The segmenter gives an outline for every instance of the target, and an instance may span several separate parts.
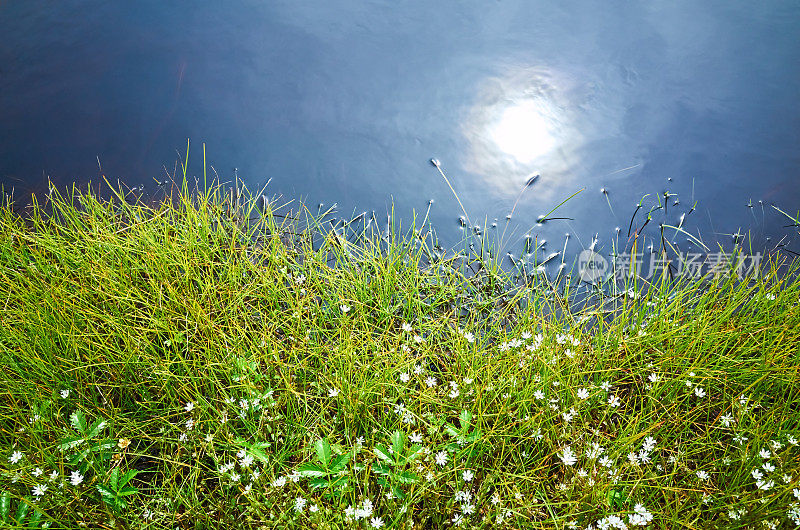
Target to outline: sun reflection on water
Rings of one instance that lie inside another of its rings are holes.
[[[550,124],[551,120],[547,115],[547,111],[542,101],[532,100],[524,100],[507,107],[490,131],[490,136],[500,150],[514,157],[517,161],[527,164],[533,163],[538,158],[550,152],[556,146],[556,140]]]
[[[550,194],[556,186],[563,187],[572,178],[582,137],[575,125],[575,102],[570,101],[571,83],[569,79],[555,79],[552,72],[524,68],[506,77],[487,79],[477,92],[475,100],[462,124],[462,131],[469,146],[463,168],[483,182],[486,190],[497,196],[514,196],[532,173],[540,173],[544,178],[537,186],[539,193]]]

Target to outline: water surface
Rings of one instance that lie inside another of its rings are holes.
[[[627,2],[442,1],[372,2],[108,2],[87,0],[68,2],[6,2],[0,6],[0,181],[19,195],[42,189],[48,177],[58,184],[97,182],[102,175],[152,188],[169,173],[190,137],[190,174],[202,175],[201,143],[206,143],[209,162],[223,180],[230,180],[235,170],[254,189],[271,178],[270,193],[338,205],[342,217],[365,210],[384,216],[391,202],[406,220],[436,199],[430,216],[446,241],[456,242],[461,208],[429,159],[438,158],[474,224],[498,220],[499,230],[529,176],[541,176],[521,197],[507,233],[508,249],[519,254],[525,232],[546,240],[558,251],[569,231],[572,252],[588,246],[595,235],[608,244],[619,226],[624,240],[635,205],[648,193],[649,206],[669,191],[669,206],[660,221],[674,224],[698,202],[683,226],[710,243],[731,241],[728,234],[752,232],[759,245],[774,244],[786,235],[785,222],[769,205],[796,212],[800,196],[800,105],[800,4],[790,1]],[[579,189],[585,190],[553,215],[575,219],[535,226],[536,218]]]

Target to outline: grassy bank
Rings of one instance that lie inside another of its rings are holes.
[[[55,193],[47,209],[35,207],[21,218],[3,206],[0,213],[0,526],[67,528],[509,528],[785,528],[800,523],[800,352],[800,289],[794,264],[784,277],[771,270],[741,283],[721,276],[705,284],[653,287],[645,297],[622,297],[605,319],[588,318],[541,282],[512,286],[495,262],[467,276],[455,261],[429,262],[427,241],[411,233],[362,238],[357,246],[334,234],[313,243],[311,217],[301,222],[277,215],[268,204],[256,223],[245,226],[240,220],[255,212],[231,208],[218,190],[150,208],[82,193],[64,198]]]

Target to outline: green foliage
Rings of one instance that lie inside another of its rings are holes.
[[[476,428],[470,430],[471,421],[473,416],[468,410],[462,410],[459,416],[459,428],[450,423],[445,423],[445,429],[454,441],[448,445],[448,450],[452,452],[459,451],[461,447],[474,444],[481,439],[482,433],[480,429]]]
[[[316,462],[308,462],[300,465],[297,473],[306,478],[313,489],[326,488],[324,494],[328,496],[338,496],[344,493],[349,483],[349,479],[345,472],[352,455],[348,452],[334,456],[331,451],[331,447],[327,439],[323,438],[316,441],[315,446]]]
[[[135,470],[129,470],[120,476],[120,471],[118,467],[110,472],[104,484],[98,484],[96,487],[101,496],[102,500],[115,511],[120,511],[127,508],[130,496],[134,495],[138,492],[137,488],[127,484],[139,473]]]
[[[390,444],[391,450],[385,445],[379,444],[375,446],[374,453],[380,462],[373,465],[373,471],[379,476],[378,483],[392,490],[393,495],[399,499],[405,499],[406,495],[403,491],[402,486],[419,482],[419,477],[406,468],[420,457],[424,449],[419,443],[406,448],[407,435],[402,431],[396,430],[390,437]]]
[[[89,426],[84,412],[78,409],[69,416],[70,424],[78,435],[71,435],[62,439],[58,446],[59,451],[76,450],[68,461],[70,466],[76,467],[85,473],[88,468],[98,466],[98,469],[102,469],[104,464],[111,458],[114,441],[109,439],[96,439],[108,425],[105,420],[99,419]]]
[[[11,494],[5,490],[0,496],[0,528],[49,528],[50,522],[42,522],[42,511],[36,508],[31,511],[34,504],[30,499],[19,499],[17,503],[17,509],[14,513],[12,509]]]
[[[382,234],[363,227],[320,238],[324,219],[271,206],[250,225],[256,211],[229,203],[220,192],[184,193],[177,202],[149,207],[131,200],[102,201],[92,194],[54,195],[47,209],[35,204],[25,221],[0,207],[0,434],[0,518],[8,528],[55,520],[65,527],[194,528],[335,528],[369,525],[377,517],[388,527],[445,528],[462,518],[464,528],[562,528],[572,521],[584,528],[611,514],[626,519],[639,504],[653,514],[651,528],[756,527],[787,524],[800,474],[798,377],[800,330],[798,262],[737,283],[721,277],[690,284],[653,284],[629,297],[600,289],[580,308],[573,303],[574,283],[559,291],[539,277],[518,282],[485,253],[455,256],[438,250],[414,225]],[[628,460],[651,435],[656,443],[641,462]],[[576,461],[571,466],[560,459],[569,445]],[[587,457],[594,443],[603,448],[599,457]]]

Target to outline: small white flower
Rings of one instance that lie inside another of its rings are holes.
[[[413,338],[413,339],[415,343],[420,343],[424,342],[424,338],[419,335],[415,335]]]
[[[765,448],[764,448],[760,450],[759,454],[762,459],[767,459],[771,458],[772,455],[769,449]]]
[[[619,398],[615,395],[611,394],[608,399],[608,404],[613,407],[618,407],[620,406],[620,402]]]
[[[37,466],[31,474],[35,477],[39,477],[43,474],[43,470]]]
[[[468,343],[474,343],[475,339],[473,334],[470,332],[465,332],[463,335],[465,339],[466,339]]]
[[[279,488],[283,487],[286,483],[286,478],[285,476],[281,476],[272,481],[271,485],[273,486],[271,487]]]
[[[408,333],[411,333],[412,331],[412,327],[409,323],[405,322],[403,322],[401,326],[402,330]]]
[[[445,451],[441,451],[436,454],[435,460],[436,464],[440,466],[444,466],[447,462],[448,458],[447,454]]]
[[[651,383],[655,383],[659,381],[660,380],[660,376],[659,375],[655,373],[651,373],[648,377],[648,379]]]
[[[53,481],[57,479],[59,475],[59,471],[55,470],[51,472],[49,478],[50,481]]]
[[[414,373],[417,375],[421,375],[424,371],[424,369],[422,365],[418,364],[414,366]]]
[[[533,394],[534,398],[540,400],[544,399],[545,397],[544,393],[540,390],[536,390]]]
[[[724,427],[728,428],[734,421],[733,417],[729,414],[726,414],[720,417],[720,421],[723,426]]]
[[[454,399],[458,397],[460,393],[457,387],[453,388],[452,389],[448,394],[450,398]]]
[[[701,398],[706,396],[706,394],[705,390],[701,387],[697,385],[694,389],[694,393],[697,397]]]
[[[48,488],[47,485],[43,484],[37,484],[32,490],[32,494],[35,496],[40,497],[44,495]]]
[[[70,393],[70,390],[68,389],[64,389],[60,391],[60,394],[63,399],[67,399]]]
[[[70,481],[71,485],[76,486],[77,486],[83,482],[84,478],[84,477],[80,472],[76,470],[71,473],[70,477]]]
[[[462,478],[465,482],[469,482],[473,479],[474,475],[472,471],[470,470],[465,470],[462,474]]]
[[[8,461],[12,464],[17,464],[23,457],[23,453],[19,451],[14,451],[10,457],[9,456]]]
[[[582,400],[588,399],[588,398],[590,394],[589,390],[586,388],[579,388],[577,392],[577,397]]]
[[[558,455],[559,457],[565,465],[570,466],[574,465],[577,461],[577,458],[572,450],[570,446],[565,446],[560,455]]]
[[[759,490],[767,491],[774,487],[774,481],[770,480],[758,480],[757,479],[756,484]]]
[[[191,412],[194,408],[194,403],[192,402],[187,402],[184,408],[185,411],[187,412]]]
[[[306,504],[306,500],[302,497],[297,497],[295,500],[294,504],[294,508],[296,512],[301,512],[305,506]]]
[[[313,513],[316,513],[319,509],[318,505],[316,504],[312,504],[314,505],[309,506],[309,511]]]
[[[339,395],[339,391],[337,388],[333,387],[331,387],[328,391],[328,397],[333,398],[337,397]]]
[[[384,523],[380,517],[372,517],[370,521],[370,525],[374,528],[379,528],[383,527]]]
[[[703,480],[707,480],[711,477],[710,476],[706,471],[702,470],[696,472],[696,476],[700,479]]]
[[[402,372],[399,377],[401,381],[401,382],[406,383],[410,380],[410,374],[407,372]]]
[[[414,433],[409,437],[412,443],[418,444],[422,443],[423,439],[422,435],[418,433]]]
[[[348,313],[350,310],[350,306],[345,304],[341,304],[340,308],[343,313]]]
[[[611,391],[609,390],[613,387],[612,386],[608,381],[604,381],[600,384],[600,388],[601,388],[605,391]]]
[[[248,468],[253,464],[254,460],[254,459],[251,455],[247,454],[245,454],[242,458],[241,456],[240,465],[244,468]]]

